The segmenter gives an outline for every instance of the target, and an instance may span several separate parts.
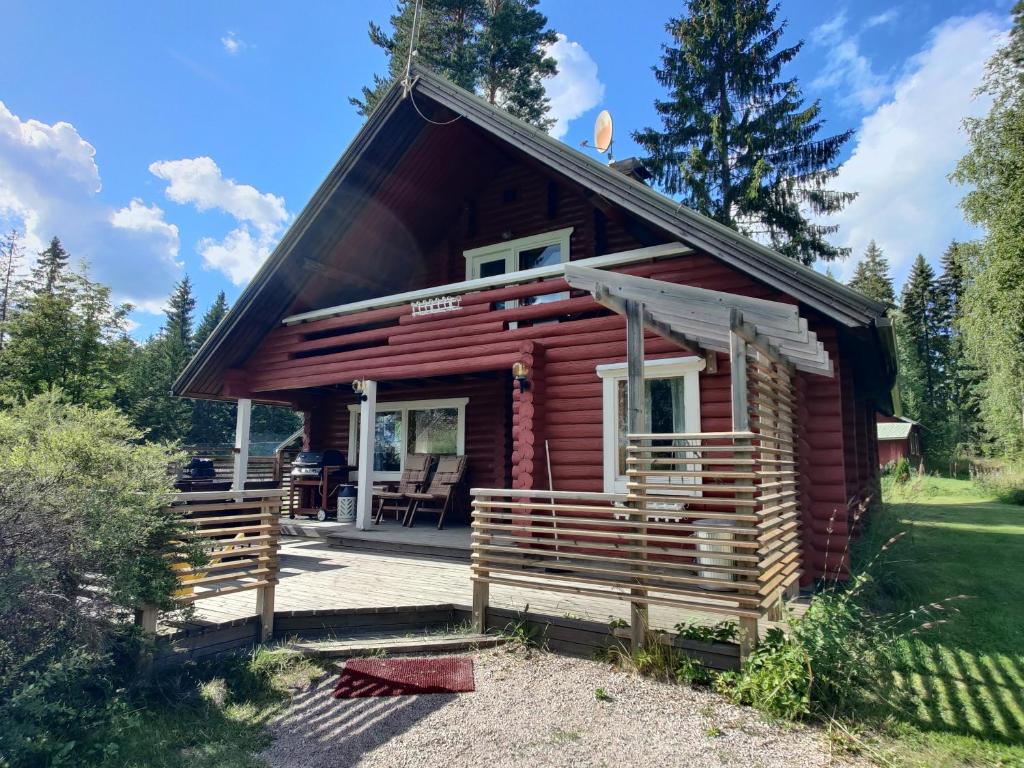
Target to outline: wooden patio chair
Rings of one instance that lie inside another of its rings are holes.
[[[396,521],[400,519],[404,522],[412,502],[407,494],[423,490],[437,457],[429,454],[407,454],[403,474],[395,487],[374,488],[373,494],[376,501],[376,509],[374,519],[375,524],[381,524],[385,511],[394,511]]]
[[[437,529],[442,529],[446,514],[456,503],[456,495],[464,480],[467,461],[466,456],[447,456],[440,459],[436,470],[427,489],[421,492],[413,492],[406,495],[412,501],[403,524],[409,527],[413,527],[416,514],[422,511],[436,511],[439,515]]]

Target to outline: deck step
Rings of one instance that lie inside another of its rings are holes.
[[[289,648],[304,654],[324,658],[346,658],[377,655],[394,655],[432,653],[445,653],[493,647],[503,643],[505,638],[493,635],[459,633],[411,637],[366,636],[368,637],[317,641],[302,641],[289,644]]]

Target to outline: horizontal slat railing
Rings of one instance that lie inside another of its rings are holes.
[[[180,587],[175,596],[177,604],[186,604],[244,590],[262,588],[277,584],[279,520],[283,490],[272,489],[239,492],[225,491],[209,491],[175,494],[169,510],[184,517],[187,532],[183,545],[172,566],[178,574]],[[188,562],[188,557],[198,546],[203,562],[193,565]]]
[[[799,553],[795,485],[782,435],[750,433],[631,434],[627,452],[627,495],[482,488],[473,489],[472,577],[475,582],[558,592],[747,618],[761,618],[777,602],[780,590],[799,578]]]

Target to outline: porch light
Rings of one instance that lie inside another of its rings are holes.
[[[512,369],[512,374],[515,381],[519,383],[520,389],[523,391],[529,389],[529,377],[530,369],[524,362],[518,361],[513,364]]]
[[[365,386],[364,385],[364,381],[358,379],[353,381],[351,385],[354,392],[359,396],[359,400],[363,401],[367,399],[364,393]]]

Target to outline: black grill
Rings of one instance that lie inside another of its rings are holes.
[[[331,449],[322,451],[308,451],[300,452],[292,463],[291,477],[315,479],[322,477],[324,468],[327,467],[333,470],[346,466],[346,458],[343,452]]]

